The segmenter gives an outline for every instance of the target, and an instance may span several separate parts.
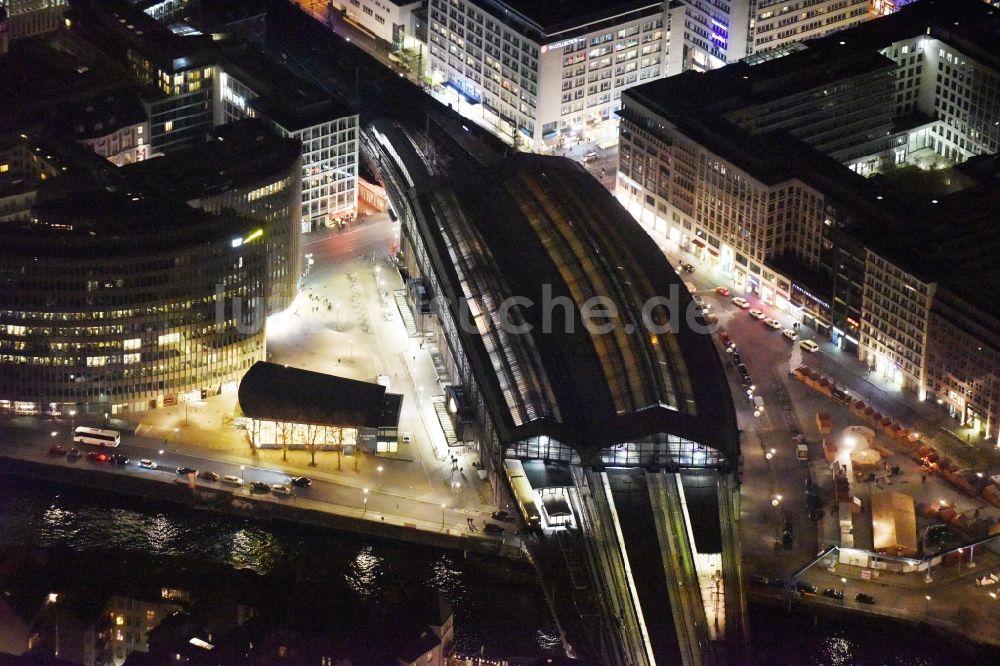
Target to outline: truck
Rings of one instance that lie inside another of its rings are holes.
[[[796,455],[799,462],[803,463],[807,463],[809,458],[808,451],[808,446],[805,444],[798,444],[796,447]]]

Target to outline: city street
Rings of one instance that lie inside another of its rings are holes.
[[[675,266],[684,261],[696,265],[694,274],[682,273],[685,282],[693,283],[735,345],[765,406],[758,418],[731,363],[726,362],[742,436],[742,538],[746,572],[755,577],[786,580],[828,545],[839,544],[838,516],[832,512],[832,475],[823,458],[815,414],[821,411],[832,415],[834,439],[845,426],[862,424],[848,409],[789,376],[790,370],[804,363],[833,378],[882,412],[916,428],[928,429],[924,439],[961,464],[986,471],[995,470],[994,452],[983,447],[971,448],[953,433],[957,424],[932,407],[869,375],[864,365],[805,326],[798,330],[800,339],[815,339],[820,349],[810,354],[731,303],[731,298],[715,294],[716,286],[735,288],[725,277],[711,271],[661,238],[656,240]],[[856,612],[884,614],[966,631],[968,635],[995,642],[1000,603],[984,588],[974,585],[974,577],[1000,571],[1000,557],[985,548],[976,549],[976,568],[962,566],[936,567],[933,582],[925,583],[922,575],[884,575],[877,580],[864,579],[870,572],[843,563],[830,570],[823,561],[804,571],[799,580],[823,589],[847,590],[844,601],[806,594],[800,601],[843,607]],[[883,481],[890,488],[912,495],[915,501],[947,505],[962,513],[976,510],[984,516],[1000,517],[1000,510],[961,493],[936,476],[924,479],[920,467],[880,434],[876,444],[892,451],[887,463],[901,467],[899,476]],[[821,519],[810,521],[804,491],[807,477],[820,486],[824,500]],[[793,320],[763,303],[753,294],[742,294],[756,308],[790,328]],[[855,539],[871,539],[870,515],[855,516]],[[795,435],[800,432],[808,444],[810,460],[806,463],[797,461]],[[872,489],[869,483],[854,483],[851,490],[867,506]],[[784,599],[784,589],[753,584],[752,592]],[[853,597],[861,591],[877,599],[874,606],[855,602]],[[781,544],[785,525],[791,525],[792,544]]]

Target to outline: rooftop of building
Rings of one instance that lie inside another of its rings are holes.
[[[250,418],[312,425],[366,428],[390,427],[398,424],[398,409],[392,408],[399,403],[391,394],[387,394],[385,386],[261,361],[254,364],[243,377],[239,385],[238,398],[241,411]]]
[[[505,22],[515,19],[527,23],[540,32],[535,38],[546,39],[559,38],[564,33],[580,32],[583,27],[587,31],[596,30],[598,25],[616,22],[621,15],[649,8],[655,8],[661,13],[663,3],[655,0],[545,0],[541,2],[534,0],[469,0],[474,4]]]
[[[213,140],[200,143],[163,155],[121,167],[122,173],[130,182],[143,189],[172,194],[185,201],[211,196],[238,189],[253,187],[288,173],[301,155],[299,140],[278,137],[261,120],[245,119],[213,129]]]
[[[47,124],[52,131],[79,140],[83,140],[106,136],[122,128],[147,122],[147,114],[137,91],[131,88],[120,88],[105,92],[83,100],[66,101],[55,105],[47,118]]]
[[[355,114],[345,103],[335,100],[316,85],[299,77],[258,50],[250,47],[245,47],[228,52],[222,62],[225,71],[250,87],[259,96],[246,101],[286,130],[292,132]]]
[[[474,328],[458,331],[494,412],[500,418],[501,437],[511,442],[542,434],[574,447],[585,460],[601,449],[660,433],[668,433],[714,448],[731,462],[739,456],[730,393],[717,390],[724,380],[721,362],[709,336],[696,333],[684,315],[691,300],[682,282],[639,225],[604,188],[577,165],[566,159],[517,153],[492,166],[431,179],[412,190],[422,234],[429,240],[428,254],[441,281],[444,298],[457,321],[469,321]],[[612,324],[606,334],[587,327],[580,314],[586,300],[595,296],[605,297],[619,316],[597,321]],[[530,298],[530,305],[512,308],[512,323],[530,325],[530,332],[512,332],[495,313],[511,297]],[[650,307],[652,298],[676,296],[676,307]],[[573,307],[547,306],[559,300]]]
[[[0,114],[0,132],[20,130],[23,125],[37,121],[51,105],[62,102],[79,103],[80,99],[92,98],[121,87],[121,77],[106,69],[97,65],[92,61],[53,47],[40,40],[27,39],[14,41],[8,53],[0,56],[0,97],[3,101],[4,112]]]
[[[985,65],[1000,70],[1000,9],[980,0],[920,0],[902,7],[898,12],[805,42],[809,50],[819,51],[831,57],[842,50],[879,50],[899,41],[927,36],[946,42]]]
[[[177,33],[144,12],[141,5],[135,5],[127,0],[102,0],[98,3],[87,0],[70,0],[71,9],[67,14],[67,28],[71,31],[78,31],[98,47],[109,51],[121,53],[124,47],[133,49],[165,71],[180,71],[213,64],[218,56],[218,46],[211,36],[196,32],[192,34]]]
[[[984,286],[1000,281],[1000,265],[995,261],[1000,252],[1000,235],[996,230],[996,211],[1000,209],[1000,155],[974,157],[962,165],[954,167],[955,175],[929,174],[926,179],[947,179],[950,184],[941,182],[937,188],[914,188],[906,181],[900,182],[878,177],[870,179],[876,206],[885,207],[887,213],[878,224],[858,224],[850,231],[867,245],[922,281],[936,283],[1000,320],[1000,304]]]

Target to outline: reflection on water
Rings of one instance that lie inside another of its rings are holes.
[[[371,545],[365,545],[351,563],[345,579],[349,588],[355,592],[361,599],[377,598],[380,590],[382,559],[375,554]]]
[[[354,601],[379,601],[390,587],[438,589],[455,611],[456,645],[460,651],[495,657],[523,656],[536,658],[551,653],[553,645],[559,648],[558,633],[539,588],[482,573],[492,567],[464,560],[461,553],[303,526],[260,522],[96,492],[50,486],[0,477],[0,546],[27,545],[84,551],[113,549],[177,558],[178,565],[191,560],[208,560],[270,576],[289,577],[301,590],[320,590],[341,607],[349,608]]]

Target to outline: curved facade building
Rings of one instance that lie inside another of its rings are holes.
[[[265,357],[264,318],[267,277],[267,252],[259,222],[230,214],[210,215],[181,204],[132,193],[97,190],[35,204],[30,223],[5,223],[0,231],[0,408],[22,413],[65,411],[70,404],[80,411],[116,413],[145,410],[186,399],[236,389],[239,378],[255,362]]]

